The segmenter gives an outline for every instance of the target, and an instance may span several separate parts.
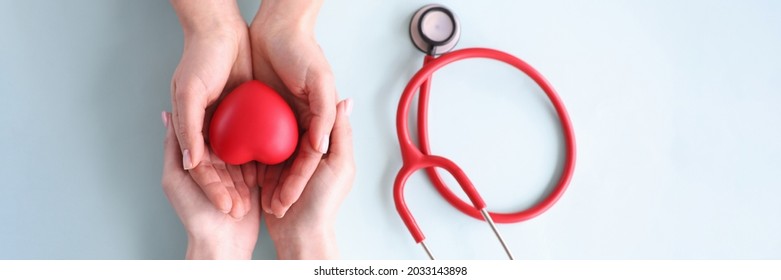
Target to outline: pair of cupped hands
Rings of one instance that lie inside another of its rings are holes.
[[[348,118],[353,106],[350,99],[339,102],[330,67],[314,37],[314,23],[318,7],[308,14],[305,8],[296,16],[286,14],[264,1],[252,23],[248,27],[236,7],[196,7],[172,1],[182,24],[185,37],[183,54],[172,80],[172,113],[164,112],[162,118],[167,131],[164,143],[164,163],[162,183],[164,191],[188,233],[187,259],[250,258],[257,241],[261,218],[264,218],[279,258],[333,258],[336,252],[333,226],[338,208],[351,187],[355,169],[353,156],[351,127]],[[219,101],[236,86],[252,78],[270,85],[285,98],[296,113],[302,134],[296,151],[289,161],[276,165],[268,165],[252,162],[237,166],[227,164],[212,153],[206,138],[209,119]]]

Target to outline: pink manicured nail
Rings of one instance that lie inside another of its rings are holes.
[[[348,115],[348,118],[351,114],[353,109],[353,100],[350,98],[348,98],[345,102],[345,107],[346,105],[345,111],[347,117]]]
[[[166,112],[164,111],[163,110],[161,114],[163,125],[164,123],[164,127],[168,128],[168,117]]]
[[[329,144],[330,139],[328,134],[324,134],[321,139],[320,142],[319,152],[324,154],[328,152]]]
[[[193,168],[192,165],[190,150],[186,149],[182,151],[183,157],[183,166],[185,170],[188,170]]]

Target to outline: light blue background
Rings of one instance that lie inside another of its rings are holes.
[[[536,67],[555,85],[572,116],[579,150],[576,173],[569,189],[554,208],[532,221],[499,226],[518,259],[781,259],[781,23],[781,3],[774,1],[518,1],[445,1],[459,15],[463,28],[459,47],[491,47],[515,54]],[[181,55],[182,33],[168,1],[1,1],[0,6],[0,259],[154,259],[183,258],[187,236],[159,186],[163,129],[159,111],[170,109],[169,81]],[[317,37],[332,66],[340,95],[356,100],[353,116],[358,173],[353,189],[341,209],[336,232],[343,259],[426,259],[397,216],[391,198],[391,184],[401,163],[395,136],[395,111],[401,91],[423,58],[409,42],[407,30],[410,15],[427,1],[326,1],[317,24]],[[510,68],[494,62],[470,61],[453,65],[435,75],[430,120],[433,151],[456,161],[470,176],[493,210],[515,211],[532,205],[558,177],[563,153],[558,124],[546,99],[532,82]],[[408,204],[428,237],[427,243],[438,257],[450,259],[500,259],[505,256],[486,225],[460,214],[440,199],[419,173],[407,185]],[[266,234],[261,236],[255,258],[274,258],[274,249]],[[244,15],[250,19],[259,3],[241,0]]]

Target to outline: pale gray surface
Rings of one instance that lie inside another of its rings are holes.
[[[577,1],[506,1],[475,1],[444,2],[459,14],[463,27],[459,48],[479,46],[501,49],[530,62],[552,82],[568,106],[576,131],[579,149],[577,170],[570,189],[555,207],[541,217],[525,223],[499,226],[518,259],[781,258],[781,140],[781,8],[778,1],[602,1],[594,4]],[[180,27],[167,1],[0,1],[0,179],[0,259],[137,259],[182,258],[186,242],[185,233],[159,187],[162,129],[159,112],[169,108],[169,79],[179,59],[182,41]],[[401,163],[395,136],[395,111],[400,92],[423,59],[407,39],[408,17],[427,1],[327,1],[318,20],[318,37],[336,75],[339,95],[356,99],[353,120],[358,170],[355,186],[342,208],[337,227],[342,258],[421,259],[426,257],[409,235],[394,210],[390,186]],[[558,174],[562,151],[556,119],[538,88],[509,68],[496,63],[475,61],[456,64],[437,74],[432,99],[430,125],[433,151],[456,161],[471,177],[493,210],[511,211],[531,205]],[[451,209],[417,174],[408,182],[407,201],[427,236],[427,244],[440,258],[504,258],[488,227]],[[274,258],[267,235],[263,235],[255,258]],[[245,17],[251,17],[258,2],[242,1]]]

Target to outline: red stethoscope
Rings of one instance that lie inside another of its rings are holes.
[[[412,77],[401,96],[397,112],[396,126],[403,162],[394,182],[394,200],[397,211],[416,242],[420,244],[433,261],[434,257],[424,242],[425,237],[405,203],[403,190],[408,177],[417,170],[424,169],[435,188],[449,203],[462,212],[474,218],[487,221],[509,258],[513,259],[512,254],[496,227],[495,223],[513,223],[527,220],[536,217],[548,209],[561,197],[570,181],[574,170],[576,153],[574,134],[570,120],[563,103],[553,88],[541,74],[523,60],[511,55],[497,50],[482,48],[471,48],[452,51],[461,35],[458,21],[454,14],[444,6],[432,4],[423,7],[414,14],[410,23],[410,35],[415,47],[427,54],[422,68]],[[556,111],[562,127],[566,149],[566,158],[562,174],[556,186],[545,198],[535,205],[519,212],[509,213],[501,213],[491,212],[486,209],[486,204],[464,172],[452,161],[440,156],[432,155],[428,141],[427,112],[431,75],[440,68],[457,61],[472,58],[480,58],[496,60],[513,66],[527,75],[539,85],[547,95]],[[416,145],[412,140],[407,126],[409,111],[414,93],[420,89],[418,103],[417,126],[420,145]],[[442,168],[451,174],[466,194],[471,203],[464,202],[449,189],[434,167]]]

